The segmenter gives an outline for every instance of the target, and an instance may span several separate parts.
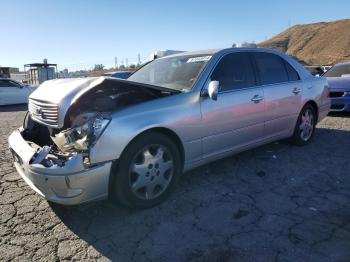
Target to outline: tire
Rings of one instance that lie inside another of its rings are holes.
[[[294,131],[293,135],[291,138],[291,142],[296,145],[301,146],[308,144],[312,139],[314,135],[317,118],[315,110],[313,106],[309,104],[306,104],[301,111],[298,118]]]
[[[127,146],[121,157],[117,167],[113,168],[112,178],[112,194],[123,205],[133,208],[149,208],[163,202],[171,193],[175,188],[182,171],[182,165],[179,151],[175,143],[168,137],[162,133],[154,132],[148,132],[138,137]]]

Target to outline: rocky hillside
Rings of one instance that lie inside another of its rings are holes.
[[[332,22],[323,22],[311,24],[297,25],[292,27],[272,38],[257,45],[259,46],[276,49],[293,56],[299,60],[307,64],[333,64],[339,62],[350,60],[350,19],[349,19]]]

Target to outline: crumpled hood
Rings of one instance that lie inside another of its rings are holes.
[[[68,100],[72,104],[82,95],[93,88],[99,85],[104,84],[104,82],[109,83],[113,82],[120,85],[125,86],[137,86],[141,87],[154,89],[167,92],[180,92],[163,87],[140,83],[126,80],[127,79],[121,79],[109,77],[105,77],[101,76],[101,77],[74,78],[68,79],[58,79],[46,81],[43,83],[31,94],[29,98],[40,100],[53,103],[59,105],[63,103],[67,104]]]
[[[120,79],[109,77],[91,77],[87,78],[65,79],[59,79],[47,81],[42,84],[31,94],[29,98],[34,100],[33,104],[38,103],[50,103],[58,106],[58,120],[50,125],[52,127],[60,128],[64,126],[65,115],[71,107],[75,106],[79,107],[78,100],[87,94],[104,89],[116,92],[112,95],[122,94],[126,90],[140,90],[136,92],[142,94],[148,89],[158,90],[158,92],[175,93],[180,92],[178,91],[169,89],[164,87],[156,86]],[[33,119],[39,122],[43,122],[49,115],[46,116],[45,113],[39,113],[36,111],[37,105],[31,106],[29,106],[29,111],[31,112]],[[96,101],[95,97],[90,97],[90,101],[85,101],[89,104],[94,104],[92,100]],[[127,100],[125,97],[120,100]],[[28,102],[31,105],[31,101]]]
[[[50,102],[59,105],[65,98],[69,97],[73,98],[81,92],[84,93],[95,86],[102,83],[105,78],[103,77],[90,77],[88,78],[64,79],[58,79],[46,81],[40,85],[35,90],[30,96],[29,98]]]
[[[331,90],[346,91],[350,91],[350,77],[328,77],[327,79],[330,91]]]

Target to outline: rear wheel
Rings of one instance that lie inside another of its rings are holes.
[[[154,206],[165,200],[174,189],[181,171],[181,160],[179,152],[174,142],[166,136],[160,133],[152,132],[142,135],[137,138],[128,146],[120,159],[118,167],[114,179],[114,194],[121,203],[130,207],[139,208],[145,208]]]
[[[303,108],[298,118],[298,120],[296,124],[293,136],[291,140],[293,144],[300,145],[304,145],[310,142],[313,136],[315,131],[316,121],[317,121],[315,109],[310,104],[306,104]]]

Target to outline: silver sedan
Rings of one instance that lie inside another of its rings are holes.
[[[288,138],[297,145],[305,145],[312,140],[316,123],[326,116],[330,107],[326,79],[312,76],[291,57],[272,50],[256,48],[231,48],[220,50],[211,50],[183,53],[157,59],[143,66],[126,80],[105,77],[46,81],[30,96],[28,113],[23,126],[10,135],[9,144],[15,160],[14,164],[22,178],[37,192],[51,201],[69,205],[110,197],[132,207],[149,207],[160,203],[173,191],[182,172],[235,153],[280,139]]]

